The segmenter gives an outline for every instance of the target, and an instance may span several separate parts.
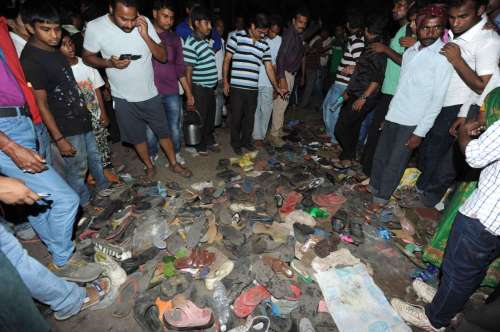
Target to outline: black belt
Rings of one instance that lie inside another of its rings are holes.
[[[23,116],[30,117],[29,111],[28,110],[26,106],[22,106],[20,107],[0,107],[0,118],[11,117]]]

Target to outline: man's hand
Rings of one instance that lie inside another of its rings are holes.
[[[288,93],[288,86],[286,78],[281,78],[283,79],[280,79],[278,83],[279,89],[286,90]]]
[[[352,75],[354,71],[355,67],[355,65],[349,65],[345,67],[341,70],[341,74],[344,75]]]
[[[441,49],[440,54],[444,55],[451,64],[455,63],[461,59],[461,52],[460,48],[457,44],[450,42],[449,42]]]
[[[193,95],[191,94],[186,96],[186,102],[187,110],[190,111],[195,111],[195,106],[194,108],[195,102],[195,100]]]
[[[223,83],[223,88],[224,94],[226,97],[229,96],[230,90],[230,85],[228,81],[226,80],[224,80]]]
[[[366,100],[362,98],[358,98],[353,104],[352,106],[352,110],[355,111],[360,111],[363,107],[365,104]]]
[[[475,137],[479,136],[485,128],[479,121],[466,121],[459,129],[459,135],[467,136],[472,138]]]
[[[144,16],[140,15],[141,16],[138,16],[135,22],[135,24],[138,30],[140,36],[145,40],[149,38],[148,29],[148,24]]]
[[[368,50],[375,53],[386,53],[388,48],[389,47],[384,44],[379,42],[376,42],[369,45]]]
[[[33,173],[37,173],[45,171],[47,168],[45,164],[45,160],[33,150],[24,147],[14,142],[10,142],[3,148],[3,152],[9,156],[20,169],[26,172]]]
[[[399,42],[402,47],[409,48],[413,46],[417,41],[415,38],[411,37],[401,37],[399,41]]]
[[[457,137],[458,131],[459,128],[465,123],[466,119],[467,118],[461,117],[457,117],[457,118],[452,125],[449,130],[449,134],[452,136]]]
[[[27,204],[32,205],[41,198],[30,189],[21,181],[17,179],[12,178],[2,177],[0,180],[0,201],[6,204]]]
[[[414,134],[411,134],[410,138],[408,140],[405,145],[407,147],[412,150],[416,149],[421,143],[422,141],[422,137],[420,137]]]
[[[64,138],[63,138],[56,143],[58,148],[60,152],[63,157],[73,157],[75,154],[76,156],[76,150],[71,143]]]
[[[119,57],[115,56],[113,56],[108,60],[110,60],[109,62],[112,68],[120,69],[124,69],[128,67],[131,62],[132,61],[127,59],[123,60],[120,60]]]

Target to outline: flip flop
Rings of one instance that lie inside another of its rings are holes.
[[[233,311],[236,316],[240,318],[244,318],[250,315],[261,302],[271,297],[271,293],[265,288],[258,284],[257,285],[243,292],[238,296],[234,302],[233,307]]]
[[[200,330],[208,328],[212,326],[214,322],[214,317],[211,309],[205,308],[203,309],[196,306],[193,302],[184,299],[180,297],[176,297],[173,301],[173,309],[165,311],[163,318],[165,324],[167,328],[181,331],[194,330]]]
[[[301,194],[297,192],[293,191],[289,193],[288,193],[280,209],[279,210],[280,213],[285,214],[289,213],[295,210],[296,206],[301,202],[303,198],[302,194]]]
[[[283,224],[278,224],[280,223],[273,222],[271,225],[259,223],[255,223],[252,230],[254,234],[265,234],[271,236],[275,242],[282,243],[286,243],[288,236],[290,233],[290,229]]]
[[[190,170],[184,167],[179,164],[177,164],[173,167],[174,166],[169,166],[170,171],[181,176],[185,178],[191,178],[193,174]]]
[[[196,268],[196,269],[205,267],[210,265],[214,262],[215,258],[215,254],[210,252],[206,250],[198,249],[193,249],[188,257],[183,257],[176,260],[174,264],[177,269],[185,269]]]
[[[280,273],[284,275],[288,278],[292,278],[294,277],[294,273],[293,271],[286,263],[279,259],[269,256],[261,256],[262,259],[265,264],[271,266],[272,270],[276,273]]]

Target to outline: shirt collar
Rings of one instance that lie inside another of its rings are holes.
[[[434,43],[429,46],[426,47],[421,50],[419,48],[421,44],[420,41],[417,41],[410,49],[417,52],[426,50],[433,51],[439,51],[444,45],[444,43],[439,37]]]
[[[484,26],[487,22],[487,18],[483,17],[479,22],[461,35],[455,38],[458,40],[460,39],[470,43],[475,37],[483,28]],[[450,40],[455,40],[454,35],[451,29],[449,31]]]

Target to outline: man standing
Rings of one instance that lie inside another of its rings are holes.
[[[254,122],[253,137],[256,148],[262,148],[264,139],[265,139],[269,123],[273,109],[273,87],[268,77],[265,64],[261,63],[259,71],[258,96]],[[270,48],[273,70],[276,70],[276,60],[281,45],[282,39],[279,35],[281,28],[281,18],[278,16],[270,16],[270,26],[269,31],[265,40]]]
[[[180,153],[182,140],[181,135],[182,131],[181,124],[182,110],[181,105],[182,101],[179,92],[179,82],[184,90],[188,109],[193,111],[194,105],[194,98],[185,76],[185,67],[181,40],[171,29],[173,25],[175,16],[174,7],[172,3],[168,0],[156,0],[153,5],[153,9],[154,27],[167,51],[167,62],[163,63],[153,59],[154,80],[160,94],[167,119],[170,137],[174,146],[174,150],[176,154],[176,161],[181,164],[185,163]],[[157,154],[157,139],[148,127],[148,135],[149,155],[152,157]]]
[[[399,83],[401,59],[403,53],[407,47],[411,47],[416,40],[411,36],[411,29],[409,29],[407,17],[409,8],[414,4],[409,0],[395,0],[392,12],[393,19],[399,23],[400,27],[388,46],[383,43],[375,43],[370,46],[369,51],[379,52],[387,55],[388,57],[385,73],[384,80],[378,102],[373,111],[374,114],[371,125],[368,130],[368,137],[363,150],[363,154],[361,159],[364,173],[369,176],[371,171],[373,157],[380,133],[379,128],[387,113],[392,98],[396,92],[396,88]],[[407,35],[410,30],[410,36]]]
[[[356,156],[356,150],[361,124],[368,113],[372,111],[376,103],[380,87],[384,77],[384,73],[387,58],[385,54],[369,52],[365,51],[358,60],[353,74],[349,81],[349,84],[342,97],[346,102],[342,107],[340,112],[338,121],[334,130],[335,135],[341,146],[342,152],[339,157],[340,161],[334,164],[336,168],[347,168],[352,166]],[[368,46],[376,42],[380,42],[387,22],[385,17],[373,16],[368,21],[365,30],[365,40]]]
[[[322,59],[330,50],[330,45],[331,39],[327,28],[323,27],[320,32],[320,34],[315,37],[309,42],[309,46],[305,52],[303,71],[302,75],[305,75],[304,82],[304,90],[302,96],[302,100],[299,106],[300,108],[304,108],[308,107],[310,100],[314,93],[315,87],[319,85],[318,81],[323,79],[322,71],[322,67],[327,65],[322,63]],[[321,89],[317,89],[321,94]],[[326,55],[327,59],[328,55]]]
[[[185,177],[191,177],[191,172],[176,162],[175,153],[169,134],[167,119],[162,106],[162,101],[154,82],[154,75],[152,61],[152,57],[161,62],[165,62],[167,58],[166,50],[148,18],[138,15],[136,0],[112,0],[109,9],[109,13],[88,23],[85,34],[83,58],[86,63],[97,68],[105,68],[108,77],[115,106],[117,119],[123,141],[133,144],[136,151],[146,167],[146,175],[151,178],[155,176],[155,169],[149,157],[146,139],[146,127],[150,127],[159,140],[160,145],[166,154],[169,162],[171,171]],[[102,58],[97,55],[98,51],[102,53]]]
[[[428,207],[433,207],[438,203],[454,180],[457,172],[455,161],[459,159],[454,146],[456,131],[465,121],[468,109],[461,111],[462,105],[466,103],[472,93],[481,94],[497,67],[500,54],[500,38],[494,30],[483,29],[487,21],[487,17],[481,18],[485,8],[482,0],[451,0],[449,4],[449,21],[451,29],[450,37],[452,41],[442,48],[442,53],[454,67],[454,73],[451,79],[443,107],[426,139],[422,145],[420,153],[419,167],[422,172],[417,181],[418,198],[413,201],[414,205],[424,205]]]
[[[496,120],[500,106],[500,88],[496,88],[487,98],[484,104],[490,104],[496,114],[492,118],[492,122],[487,121],[488,129],[476,139],[472,139],[481,131],[480,122],[467,122],[460,126],[458,140],[461,151],[465,154],[466,162],[473,168],[482,169],[477,188],[461,207],[455,219],[451,233],[448,240],[442,267],[442,276],[437,292],[429,286],[422,282],[415,281],[413,285],[418,295],[422,295],[429,304],[424,308],[413,305],[396,298],[391,300],[391,304],[402,318],[413,325],[428,331],[444,331],[456,314],[460,312],[471,295],[477,290],[485,276],[488,267],[500,254],[500,121]]]
[[[350,34],[348,38],[344,53],[337,69],[335,81],[329,90],[322,104],[323,119],[325,126],[327,135],[331,138],[331,143],[338,144],[334,134],[334,130],[339,116],[341,103],[337,103],[339,99],[346,90],[358,59],[361,55],[364,49],[364,38],[362,26],[363,26],[363,18],[358,14],[350,14],[347,19],[346,28]]]
[[[231,111],[230,115],[231,131],[231,145],[234,152],[238,155],[242,154],[242,147],[250,151],[255,150],[252,140],[252,135],[255,117],[255,112],[257,104],[259,73],[259,69],[262,62],[265,67],[266,73],[273,87],[282,95],[277,83],[274,70],[271,61],[271,53],[269,45],[263,38],[267,34],[269,27],[269,22],[267,18],[264,14],[257,14],[249,23],[247,31],[236,33],[228,42],[223,68],[224,90],[225,94],[229,96],[229,91],[231,86]],[[229,68],[232,60],[231,78],[229,83]]]
[[[418,42],[403,54],[401,73],[396,93],[392,99],[383,127],[382,133],[376,149],[370,185],[372,189],[374,209],[387,203],[399,183],[411,155],[420,144],[432,126],[442,107],[453,69],[444,56],[439,53],[444,44],[440,39],[446,24],[446,11],[442,7],[430,5],[419,11],[417,28]]]
[[[185,43],[188,37],[192,35],[194,31],[194,23],[192,19],[192,12],[195,7],[201,6],[200,2],[193,0],[188,0],[186,3],[186,18],[180,23],[176,26],[175,31],[178,36],[182,38]],[[216,29],[211,29],[210,33],[211,41],[210,45],[213,49],[215,53],[222,47],[222,43],[221,36]]]
[[[185,41],[183,49],[184,59],[187,66],[187,70],[186,75],[188,84],[191,88],[195,99],[196,110],[200,114],[202,125],[201,141],[197,147],[197,152],[202,156],[208,156],[208,150],[219,153],[220,149],[214,138],[215,108],[216,107],[214,90],[218,82],[215,54],[207,39],[212,29],[209,15],[206,9],[197,5],[190,13],[194,31]]]
[[[284,31],[282,42],[277,59],[277,70],[280,90],[291,92],[294,85],[295,77],[301,66],[304,54],[303,38],[302,34],[304,31],[309,18],[309,12],[305,9],[298,9],[295,13],[290,26]],[[284,141],[281,139],[284,122],[284,115],[288,105],[288,98],[278,98],[274,100],[272,119],[272,127],[269,136],[269,140],[274,146],[279,147],[284,146]]]

